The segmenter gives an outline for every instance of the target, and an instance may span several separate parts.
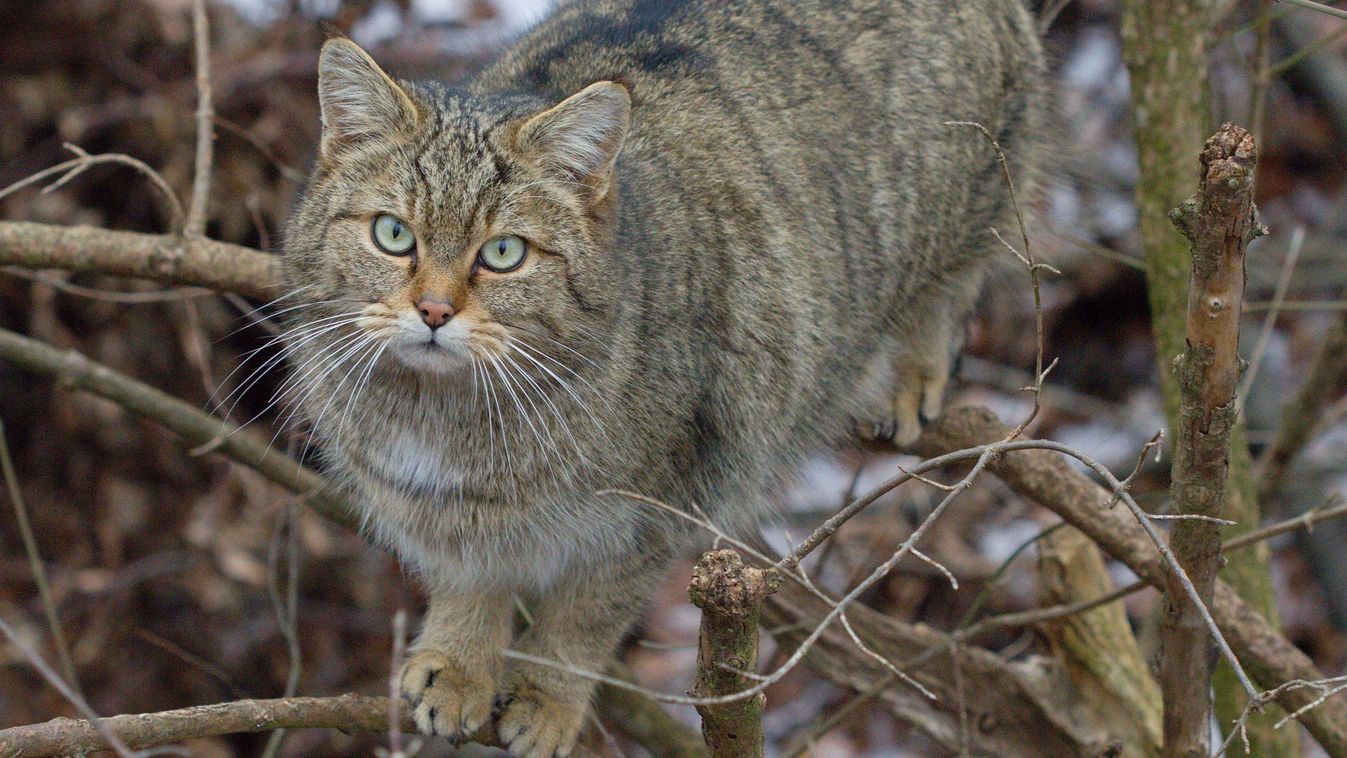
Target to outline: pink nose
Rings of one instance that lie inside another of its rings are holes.
[[[423,297],[415,304],[424,323],[433,330],[442,326],[448,322],[454,313],[453,304],[447,300],[431,297]]]

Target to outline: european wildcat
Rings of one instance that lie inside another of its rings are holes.
[[[285,264],[295,301],[290,339],[302,412],[314,426],[329,468],[352,488],[371,532],[427,583],[432,605],[401,682],[422,731],[468,733],[487,721],[499,696],[498,735],[517,756],[567,755],[586,713],[591,683],[545,667],[504,664],[506,646],[599,671],[688,529],[621,498],[594,494],[609,487],[636,490],[685,508],[697,503],[720,523],[750,521],[807,451],[848,435],[856,418],[881,420],[874,431],[909,442],[919,431],[918,417],[938,414],[951,356],[993,256],[987,227],[1006,223],[1007,199],[996,162],[979,134],[942,123],[964,119],[986,124],[1020,168],[1029,161],[1040,118],[1041,53],[1031,20],[1017,0],[735,0],[602,0],[567,4],[464,85],[394,81],[349,40],[331,40],[321,54],[319,90],[324,126],[318,165],[288,229]],[[514,595],[527,597],[535,623],[511,641]]]

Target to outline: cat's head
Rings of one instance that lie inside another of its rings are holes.
[[[436,85],[394,81],[355,43],[339,38],[324,45],[319,64],[319,95],[323,122],[320,152],[312,179],[290,222],[286,242],[286,277],[299,302],[296,321],[336,326],[314,341],[330,344],[341,336],[355,344],[386,347],[385,352],[416,371],[448,374],[477,361],[495,361],[519,340],[537,347],[540,340],[565,340],[566,334],[593,333],[612,306],[612,282],[603,253],[611,236],[616,200],[615,163],[627,133],[631,101],[626,87],[611,81],[596,82],[556,104],[528,96],[472,97]]]

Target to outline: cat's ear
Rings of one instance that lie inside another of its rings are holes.
[[[528,119],[519,129],[516,139],[517,148],[529,159],[589,187],[596,202],[608,194],[615,162],[627,135],[630,120],[631,98],[626,87],[615,81],[602,81],[592,84],[553,107]]]
[[[417,107],[408,94],[374,62],[367,53],[352,41],[342,38],[330,39],[323,47],[319,61],[318,85],[322,124],[321,152],[327,158],[344,146],[369,138],[412,127],[417,117]]]

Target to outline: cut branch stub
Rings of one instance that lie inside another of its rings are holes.
[[[1207,141],[1200,157],[1202,171],[1198,193],[1171,213],[1171,218],[1192,244],[1185,351],[1176,361],[1176,378],[1181,393],[1172,478],[1174,500],[1178,514],[1214,518],[1221,517],[1227,494],[1231,440],[1237,417],[1235,397],[1241,369],[1238,340],[1245,281],[1245,251],[1249,242],[1261,233],[1252,194],[1256,149],[1251,135],[1241,128],[1228,123]],[[1199,613],[1175,577],[1170,576],[1167,585],[1161,680],[1164,703],[1164,754],[1172,758],[1207,756],[1210,712],[1211,642]],[[1181,520],[1175,525],[1170,542],[1177,559],[1205,604],[1211,605],[1217,574],[1222,566],[1220,529],[1213,521]]]
[[[688,592],[692,603],[702,610],[699,641],[697,682],[689,694],[699,697],[730,695],[752,687],[755,682],[743,673],[753,673],[757,665],[760,610],[764,598],[776,590],[779,579],[776,571],[745,566],[737,551],[726,549],[706,552],[694,568]],[[766,697],[760,693],[749,698],[724,704],[696,708],[703,719],[702,732],[713,757],[763,756],[762,715]]]

